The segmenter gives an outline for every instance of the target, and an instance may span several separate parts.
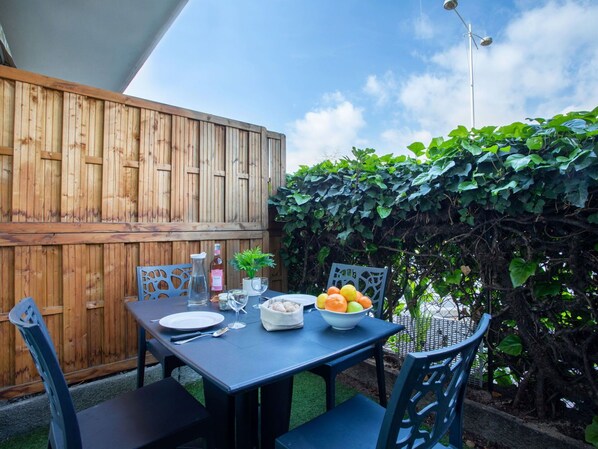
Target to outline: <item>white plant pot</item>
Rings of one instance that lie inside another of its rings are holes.
[[[249,296],[255,296],[259,295],[259,292],[255,291],[252,287],[251,279],[249,278],[243,278],[243,290],[247,291]]]

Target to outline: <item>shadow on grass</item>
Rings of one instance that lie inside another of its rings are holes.
[[[325,412],[325,385],[323,380],[319,377],[307,372],[295,376],[290,427],[293,428]],[[47,449],[47,443],[48,429],[46,427],[37,429],[26,435],[20,435],[0,443],[0,449]],[[343,402],[356,394],[356,390],[337,381],[337,403]],[[187,385],[187,389],[201,402],[204,403],[202,382],[198,381]]]

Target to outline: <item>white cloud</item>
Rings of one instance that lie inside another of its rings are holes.
[[[287,172],[294,172],[301,165],[311,165],[327,159],[336,159],[344,155],[350,154],[352,147],[358,144],[358,132],[365,124],[362,109],[356,107],[339,93],[324,95],[323,106],[307,113],[302,119],[297,120],[291,124],[287,144]]]
[[[497,29],[493,46],[474,49],[474,66],[476,126],[501,125],[531,117],[548,117],[571,110],[592,109],[598,105],[598,48],[595,44],[598,40],[598,3],[582,0],[547,1],[544,5],[520,13],[501,34]],[[379,89],[388,99],[396,95],[403,122],[410,121],[410,126],[385,131],[381,137],[387,141],[404,142],[413,136],[434,136],[445,135],[459,124],[470,125],[470,97],[467,42],[433,55],[429,60],[431,65],[428,73],[411,75],[394,91]],[[374,74],[369,76],[367,87],[370,79],[377,80]]]
[[[434,37],[434,33],[435,29],[429,17],[425,14],[421,14],[418,18],[414,20],[414,34],[417,39],[430,39]]]
[[[363,89],[365,93],[375,98],[377,106],[381,106],[387,104],[391,97],[395,95],[397,87],[394,75],[391,71],[387,71],[380,79],[377,75],[369,75],[366,81],[366,83]]]

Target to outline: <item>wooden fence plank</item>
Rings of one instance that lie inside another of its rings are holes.
[[[124,299],[125,295],[124,284],[124,277],[125,257],[124,244],[104,244],[104,290],[103,345],[103,363],[115,362],[123,359],[126,352],[125,348],[126,326],[126,313],[124,307]]]
[[[199,167],[200,188],[199,191],[199,221],[206,222],[211,222],[220,221],[218,215],[218,206],[215,200],[218,185],[217,187],[214,177],[215,166],[211,162],[216,159],[217,139],[216,126],[210,123],[201,122],[200,127]]]
[[[15,270],[14,259],[14,248],[0,248],[0,280],[0,312],[0,317],[5,318],[0,320],[0,385],[10,385],[15,383],[15,362],[14,358],[15,338],[15,330],[13,325],[8,322],[7,315],[10,310],[14,305],[14,274]]]
[[[63,255],[62,259],[63,265],[62,271],[63,295],[63,368],[64,372],[71,372],[88,367],[88,335],[86,315],[86,303],[87,253],[85,245],[63,245],[62,250]]]

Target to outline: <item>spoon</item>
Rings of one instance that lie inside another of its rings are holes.
[[[219,337],[228,331],[229,329],[228,327],[224,327],[222,328],[217,330],[212,333],[207,333],[201,334],[184,340],[180,340],[173,343],[179,345],[186,343],[205,336]]]

